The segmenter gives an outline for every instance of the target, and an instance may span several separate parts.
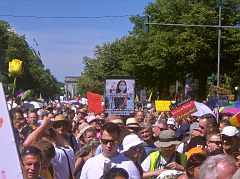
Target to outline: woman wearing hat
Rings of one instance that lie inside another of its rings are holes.
[[[155,152],[153,152],[143,161],[141,165],[143,169],[144,173],[143,174],[143,178],[156,177],[160,175],[165,169],[178,170],[182,171],[184,170],[186,158],[184,154],[179,153],[176,151],[176,147],[180,142],[176,140],[175,133],[173,130],[166,130],[161,132],[158,139],[154,144],[159,150]]]
[[[141,176],[143,175],[143,171],[141,165],[139,164],[139,160],[142,158],[144,149],[143,143],[144,145],[144,141],[143,141],[135,134],[130,134],[124,137],[122,144],[123,145],[123,149],[122,151],[126,157],[133,161],[138,169]]]

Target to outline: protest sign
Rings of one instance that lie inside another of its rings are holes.
[[[169,105],[170,106],[171,105],[171,101],[161,100],[157,100],[156,99],[155,104],[156,111],[170,111]]]
[[[190,98],[186,98],[188,99],[184,99],[184,100],[174,104],[170,105],[171,112],[173,116],[174,119],[178,121],[183,119],[196,112],[197,110],[196,106],[195,105],[193,100],[190,100]]]
[[[23,178],[21,168],[20,166],[20,162],[17,147],[15,141],[13,130],[12,126],[7,107],[4,93],[2,83],[0,83],[0,139],[0,168],[0,177],[2,178],[17,179],[21,179]]]
[[[135,79],[131,77],[108,77],[106,78],[105,95],[105,113],[108,114],[118,115],[125,116],[133,116],[134,114],[134,107],[135,87]]]
[[[87,92],[88,106],[88,110],[89,112],[102,113],[103,111],[103,106],[101,104],[101,95],[93,93]]]

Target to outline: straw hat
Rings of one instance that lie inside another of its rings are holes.
[[[128,118],[126,122],[126,126],[129,128],[140,128],[140,126],[138,120],[134,118]]]
[[[87,123],[81,123],[83,124],[79,125],[79,133],[77,134],[77,138],[80,138],[83,133],[88,129],[92,127]]]

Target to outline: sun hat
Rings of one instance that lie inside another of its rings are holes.
[[[219,134],[229,136],[230,137],[235,136],[239,136],[239,130],[234,126],[226,126],[222,129],[224,130]]]
[[[56,115],[54,119],[51,121],[54,123],[62,121],[69,122],[63,114],[60,114]]]
[[[120,152],[123,152],[128,151],[131,147],[136,146],[142,144],[144,144],[144,140],[143,142],[136,134],[130,134],[126,136],[125,136],[122,142],[123,150]]]
[[[97,120],[96,116],[92,115],[91,115],[87,117],[87,123],[91,124],[90,123]]]
[[[83,123],[80,125],[79,126],[79,133],[77,134],[77,138],[80,138],[83,133],[88,129],[92,127],[87,123],[83,122],[85,123]]]
[[[159,136],[157,141],[155,142],[154,143],[155,146],[159,148],[160,147],[168,147],[172,145],[177,145],[181,143],[176,139],[175,134],[176,133],[172,130],[165,130],[161,132]]]
[[[119,125],[120,126],[124,126],[123,120],[119,118],[111,120],[111,122]]]
[[[126,121],[126,126],[129,128],[139,128],[140,126],[137,120],[138,119],[132,118],[128,118]]]

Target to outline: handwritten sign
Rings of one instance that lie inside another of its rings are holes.
[[[0,83],[0,139],[1,137],[0,144],[0,177],[2,178],[17,179],[21,179],[23,178],[21,169],[20,164],[17,147],[15,142],[14,135],[9,115],[6,103],[6,101],[2,85],[2,83]]]
[[[103,108],[101,104],[101,95],[88,92],[87,91],[88,105],[88,111],[90,112],[101,113],[103,112]]]
[[[231,95],[232,93],[232,91],[230,90],[225,89],[217,86],[211,85],[210,88],[210,90],[217,92],[220,94],[222,94]]]
[[[196,112],[197,112],[197,109],[195,105],[193,100],[189,101],[189,99],[186,99],[178,103],[176,103],[170,106],[171,112],[174,118],[178,121],[183,119]]]

